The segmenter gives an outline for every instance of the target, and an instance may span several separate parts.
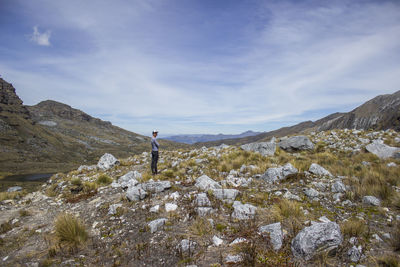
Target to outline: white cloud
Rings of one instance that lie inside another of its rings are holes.
[[[33,33],[30,40],[37,44],[37,45],[44,46],[50,46],[50,43],[51,31],[47,30],[46,32],[40,33],[38,28],[39,27],[35,26],[33,28]]]

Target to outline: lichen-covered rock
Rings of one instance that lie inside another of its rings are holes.
[[[108,153],[105,153],[99,160],[97,164],[97,167],[102,170],[104,171],[109,169],[120,163],[114,156]]]
[[[332,174],[327,170],[321,166],[315,163],[312,163],[309,169],[309,173],[310,172],[316,175],[321,176],[327,176],[332,177]]]
[[[148,182],[141,184],[141,187],[145,190],[154,193],[158,193],[170,188],[171,188],[171,184],[170,181],[151,181],[149,182]]]
[[[367,205],[376,206],[380,206],[381,203],[379,199],[373,196],[364,196],[362,200],[363,203]]]
[[[332,184],[331,189],[332,192],[335,193],[342,193],[346,192],[346,188],[344,184],[340,181],[336,181],[336,182]]]
[[[274,249],[275,250],[279,250],[282,246],[283,238],[283,234],[280,222],[276,223],[263,226],[260,227],[259,230],[260,233],[267,233],[269,234],[271,243]]]
[[[221,200],[226,200],[231,201],[235,200],[235,199],[239,193],[239,190],[233,189],[213,189],[212,192],[213,196],[218,199]]]
[[[281,141],[278,144],[281,149],[291,152],[295,151],[306,150],[310,150],[314,149],[314,145],[311,141],[307,136],[293,136]]]
[[[296,174],[298,171],[294,166],[289,163],[288,163],[281,167],[276,167],[267,169],[267,171],[260,178],[269,183],[274,183],[278,181],[283,180],[288,176],[292,174]]]
[[[339,225],[334,222],[329,222],[325,223],[315,223],[308,227],[306,227],[298,233],[296,237],[292,241],[291,248],[294,256],[300,258],[307,260],[311,259],[314,255],[316,251],[327,250],[338,247],[343,241],[343,237]]]
[[[243,204],[239,201],[234,201],[233,206],[234,210],[232,214],[232,218],[240,220],[244,220],[253,218],[255,214],[257,208],[254,206],[250,204]]]
[[[199,188],[201,190],[217,189],[221,189],[222,188],[220,184],[212,179],[206,175],[203,175],[196,179],[195,187]]]
[[[375,154],[377,156],[382,159],[386,159],[392,157],[396,157],[395,155],[400,152],[400,148],[388,146],[389,145],[384,144],[382,140],[375,140],[374,142],[366,146],[366,150],[371,153]]]
[[[131,201],[138,201],[143,199],[147,196],[147,192],[139,185],[140,186],[135,186],[128,188],[127,192],[126,193],[126,197]]]
[[[257,143],[252,143],[246,144],[241,146],[242,149],[248,151],[252,151],[257,152],[264,156],[272,156],[274,155],[276,150],[276,146],[275,142],[255,142]]]
[[[167,219],[165,218],[159,218],[161,219],[157,219],[152,221],[148,223],[149,228],[151,233],[153,233],[159,230],[163,226],[164,226],[167,221]]]

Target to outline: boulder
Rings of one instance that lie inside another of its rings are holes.
[[[8,187],[7,192],[13,192],[22,191],[22,187],[20,186],[14,186],[9,188]]]
[[[278,144],[281,149],[291,152],[303,150],[310,150],[314,149],[314,145],[308,137],[304,136],[293,136],[279,142]]]
[[[112,155],[108,153],[105,153],[99,160],[97,164],[97,167],[102,170],[104,171],[109,169],[117,165],[119,165],[120,162]]]
[[[400,152],[400,148],[388,146],[389,145],[384,144],[382,140],[374,140],[373,143],[370,144],[366,146],[366,150],[371,153],[375,154],[377,156],[381,159],[386,159],[392,157],[396,157],[398,152]]]
[[[239,201],[234,201],[233,206],[234,210],[232,214],[232,218],[240,220],[244,220],[253,218],[255,214],[257,208],[254,206],[250,204],[243,204]]]
[[[306,227],[298,233],[296,237],[292,241],[291,246],[292,252],[295,257],[302,258],[306,260],[310,260],[314,255],[316,251],[327,250],[333,249],[338,247],[343,241],[343,237],[339,225],[334,222],[329,222],[325,223],[315,223],[308,227]]]
[[[171,188],[171,184],[170,181],[151,181],[149,182],[148,182],[141,184],[141,187],[145,190],[154,193],[158,193],[170,188]]]
[[[379,199],[373,196],[364,196],[362,200],[363,203],[367,205],[376,206],[380,206],[381,203]]]
[[[239,191],[235,189],[213,189],[212,192],[213,196],[218,199],[221,200],[226,200],[231,201],[235,200],[236,197],[239,193]]]
[[[309,169],[309,173],[310,172],[316,175],[321,176],[327,176],[332,177],[333,175],[327,170],[321,166],[315,163],[312,163]]]
[[[196,179],[195,187],[196,187],[201,190],[217,189],[221,189],[222,188],[220,184],[212,179],[206,175],[203,175]]]
[[[242,149],[246,151],[251,151],[259,153],[263,156],[272,156],[274,155],[276,150],[276,146],[275,142],[255,142],[257,143],[252,143],[246,144],[241,146]]]
[[[140,186],[135,186],[128,188],[128,189],[126,193],[126,197],[131,201],[138,201],[143,199],[147,196],[147,192]]]
[[[159,230],[164,225],[167,221],[167,219],[165,218],[159,218],[161,219],[157,219],[152,221],[148,223],[149,228],[151,233],[153,233]]]
[[[288,176],[291,174],[294,174],[298,172],[298,171],[294,166],[289,163],[288,163],[281,167],[276,167],[267,169],[267,171],[260,178],[269,183],[274,183],[278,181],[283,180]]]
[[[331,188],[331,192],[336,193],[342,193],[346,192],[346,188],[344,184],[340,181],[336,181],[336,182],[332,184]]]
[[[135,171],[131,171],[126,174],[120,177],[117,182],[113,182],[112,186],[114,187],[118,187],[119,186],[125,189],[126,188],[130,187],[135,186],[139,183],[137,180],[137,179],[141,178],[141,174],[139,172]]]
[[[312,188],[308,188],[304,189],[304,194],[308,197],[312,199],[317,197],[319,196],[319,192],[316,190]]]
[[[283,234],[280,222],[272,224],[262,226],[259,228],[259,232],[263,234],[264,233],[268,233],[270,237],[270,240],[274,250],[279,250],[282,246],[283,238]]]

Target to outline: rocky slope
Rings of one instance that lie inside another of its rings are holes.
[[[254,136],[236,139],[228,139],[220,141],[198,143],[199,148],[204,145],[207,146],[219,145],[223,143],[228,144],[243,144],[251,142],[262,141],[268,140],[274,136],[279,137],[292,134],[296,134],[305,132],[330,130],[337,129],[357,129],[370,130],[368,129],[380,130],[393,129],[400,132],[400,90],[392,94],[380,95],[370,100],[353,110],[347,113],[335,113],[314,122],[310,121],[303,122],[293,126],[280,128],[280,129],[264,133]]]
[[[320,266],[399,266],[400,258],[397,252],[400,248],[400,192],[399,167],[400,135],[394,131],[367,131],[346,129],[311,133],[305,136],[288,136],[265,143],[250,144],[242,147],[222,146],[190,150],[162,151],[160,161],[161,175],[151,176],[149,169],[150,156],[147,152],[119,160],[108,153],[103,155],[95,166],[83,166],[67,174],[55,174],[39,191],[27,195],[22,191],[1,194],[0,205],[0,259],[4,266],[72,266],[76,265],[95,266]],[[58,223],[66,212],[81,220],[88,236],[76,230],[71,236],[81,238],[66,239]]]
[[[92,163],[107,151],[121,157],[126,157],[134,153],[140,153],[149,149],[149,137],[139,135],[114,126],[110,123],[93,117],[81,111],[64,104],[53,101],[44,101],[34,106],[25,106],[17,95],[13,86],[0,78],[0,174],[11,173],[15,174],[19,173],[52,172],[70,170],[83,162]],[[161,141],[165,149],[182,147],[182,145],[167,141]]]

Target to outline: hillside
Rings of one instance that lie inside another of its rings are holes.
[[[98,157],[107,152],[113,153],[120,157],[127,157],[133,154],[149,150],[149,138],[117,127],[108,122],[93,117],[81,111],[64,104],[49,100],[45,101],[33,106],[25,106],[12,85],[0,78],[0,175],[10,173],[15,174],[20,173],[53,172],[69,170],[83,163],[92,164]],[[164,149],[178,148],[185,146],[169,141],[160,141]]]
[[[233,139],[226,139],[222,141],[205,142],[196,144],[197,147],[219,145],[223,143],[228,144],[242,144],[260,141],[266,141],[272,138],[273,136],[278,137],[300,133],[305,133],[313,131],[320,131],[338,129],[366,129],[380,130],[393,129],[400,132],[400,91],[394,92],[396,93],[377,96],[351,111],[347,113],[334,113],[316,121],[306,121],[289,127],[285,127],[272,131],[249,137]]]
[[[206,142],[222,140],[227,139],[241,138],[258,135],[261,133],[259,132],[247,131],[240,134],[219,134],[215,135],[209,134],[198,134],[180,135],[176,135],[163,138],[164,139],[176,142],[184,143],[188,144],[192,144],[200,142]]]
[[[333,130],[312,133],[304,137],[313,145],[292,152],[284,150],[281,143],[270,143],[271,155],[263,156],[258,149],[247,151],[235,146],[227,146],[169,151],[162,152],[159,165],[160,175],[152,176],[149,169],[149,152],[118,159],[108,155],[99,159],[97,166],[82,166],[68,173],[55,175],[36,192],[27,194],[26,190],[0,193],[0,257],[4,266],[255,266],[398,266],[400,259],[400,191],[399,169],[400,134],[394,131]],[[391,152],[391,157],[373,155],[384,150]],[[377,152],[373,147],[381,148]]]

